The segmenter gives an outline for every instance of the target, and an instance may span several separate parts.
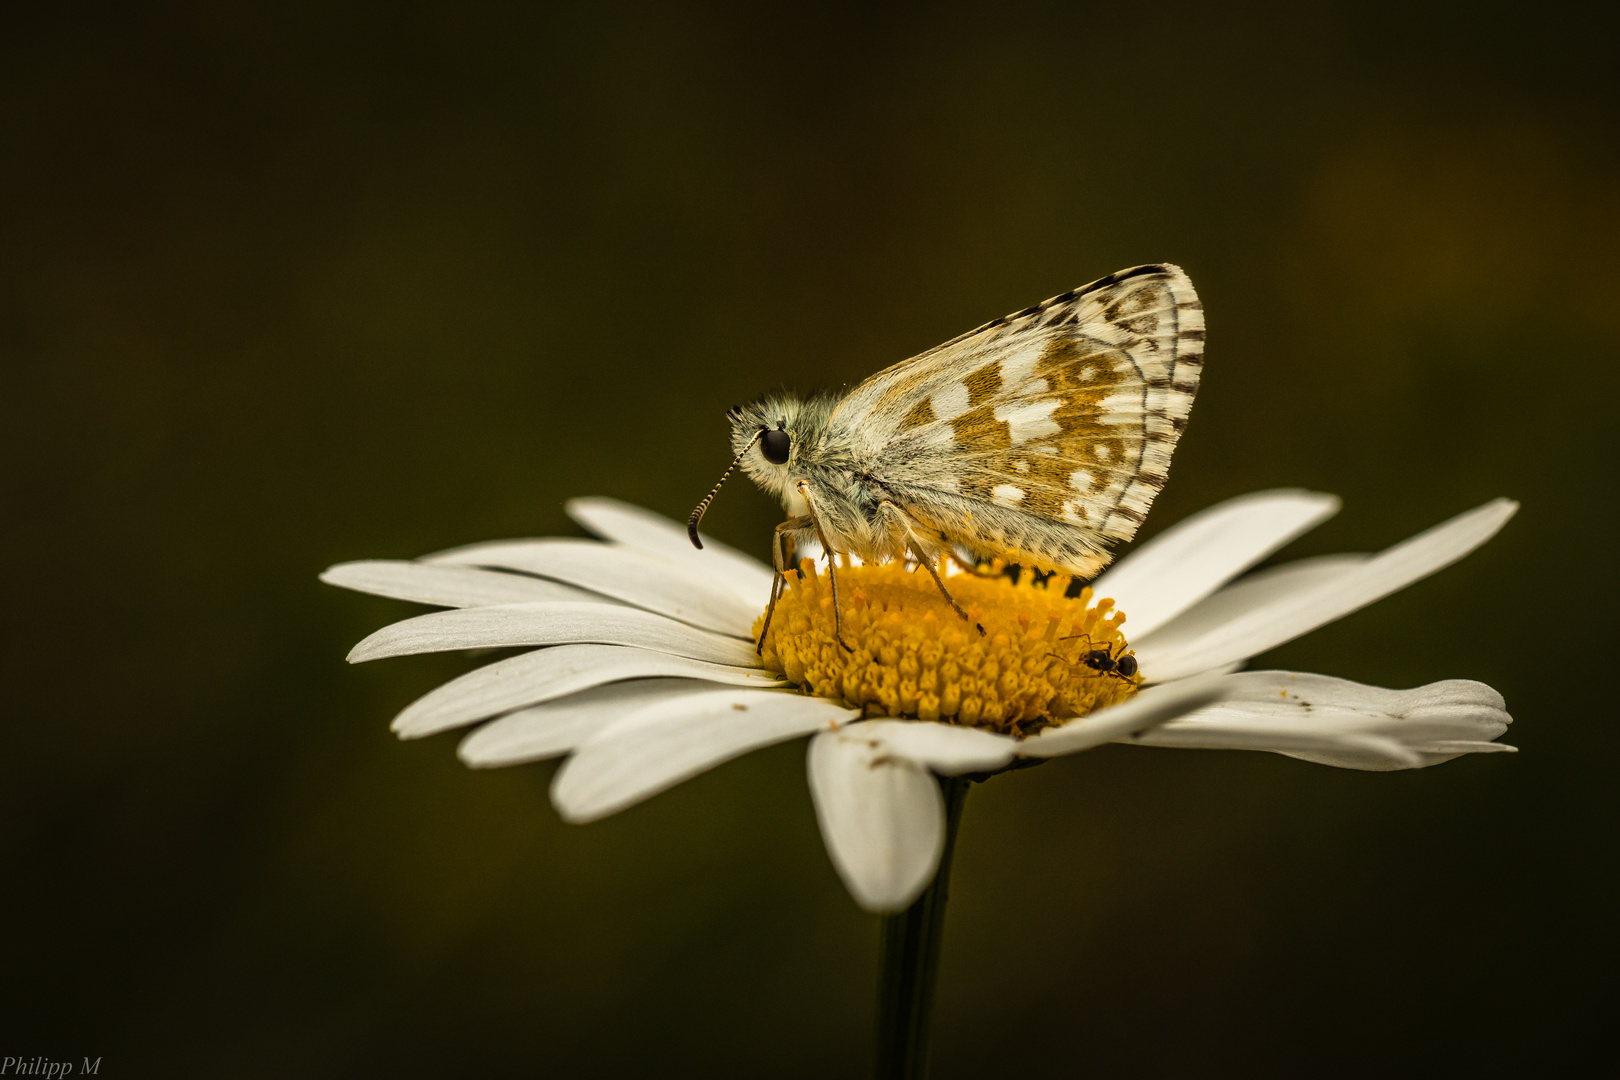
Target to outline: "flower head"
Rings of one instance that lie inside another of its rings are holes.
[[[953,590],[983,635],[957,617],[930,579],[900,564],[846,567],[841,572],[848,601],[842,624],[852,651],[838,645],[829,590],[808,558],[785,590],[761,647],[761,663],[812,695],[844,701],[867,715],[951,723],[1022,736],[1121,702],[1135,692],[1140,679],[1103,660],[1129,657],[1121,626],[1125,617],[1107,599],[1093,605],[1089,587],[1069,598],[1070,578],[1058,577],[1041,582],[992,574],[979,578],[964,574],[953,578]]]
[[[951,587],[987,633],[968,633],[929,581],[896,564],[840,570],[847,652],[833,640],[829,596],[813,563],[791,577],[760,652],[753,641],[773,576],[764,565],[711,539],[697,552],[675,522],[608,499],[573,500],[569,513],[605,540],[537,539],[478,544],[415,560],[344,563],[322,575],[330,584],[452,608],[386,626],[355,646],[350,661],[456,649],[534,647],[456,678],[409,705],[393,722],[402,738],[479,724],[458,751],[467,764],[485,768],[570,754],[553,781],[552,801],[570,822],[603,818],[750,749],[810,734],[810,788],[831,858],[859,904],[878,912],[904,908],[931,879],[944,840],[944,810],[933,774],[962,776],[1123,740],[1143,745],[1266,750],[1334,766],[1373,770],[1417,768],[1469,753],[1512,750],[1496,741],[1510,723],[1499,694],[1480,683],[1455,679],[1401,692],[1316,675],[1271,671],[1233,673],[1245,660],[1431,574],[1482,544],[1514,514],[1516,504],[1497,499],[1380,553],[1308,559],[1238,576],[1338,508],[1336,498],[1307,492],[1275,490],[1221,503],[1160,534],[1073,597],[1070,582],[954,576]]]

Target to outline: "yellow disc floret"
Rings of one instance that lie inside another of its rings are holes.
[[[811,694],[843,701],[869,715],[949,722],[1023,736],[1124,700],[1134,693],[1142,676],[1121,674],[1117,662],[1129,652],[1120,628],[1125,619],[1108,598],[1093,603],[1090,587],[1069,598],[1070,578],[1059,575],[1042,582],[1029,575],[951,576],[946,584],[972,620],[965,623],[950,607],[929,575],[898,563],[837,568],[844,640],[854,651],[845,650],[835,637],[833,603],[828,581],[807,558],[789,578],[776,608],[762,650],[763,663]]]

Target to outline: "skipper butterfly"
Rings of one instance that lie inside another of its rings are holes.
[[[1205,337],[1203,309],[1185,272],[1171,264],[1152,264],[1124,270],[991,322],[870,377],[850,391],[808,397],[772,395],[729,411],[734,459],[720,483],[739,465],[766,491],[781,499],[790,517],[776,528],[771,551],[776,571],[766,629],[796,542],[815,536],[828,556],[835,612],[839,603],[833,552],[850,552],[869,562],[911,558],[928,570],[957,614],[967,619],[934,568],[941,556],[964,561],[956,549],[1089,579],[1108,563],[1107,544],[1131,539],[1162,486],[1198,386]],[[720,488],[718,483],[691,514],[688,533],[699,548],[697,524]]]

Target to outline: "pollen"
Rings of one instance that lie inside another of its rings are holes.
[[[942,721],[1024,737],[1124,700],[1134,694],[1143,676],[1119,672],[1119,660],[1130,654],[1121,627],[1126,619],[1110,599],[1095,600],[1089,586],[1068,597],[1072,579],[1060,574],[1040,581],[1035,574],[954,575],[945,581],[972,621],[964,622],[949,606],[929,574],[902,563],[837,568],[845,649],[836,638],[829,579],[807,558],[788,578],[761,649],[764,664],[807,693],[844,702],[864,715]],[[753,628],[757,636],[765,619],[763,613]]]

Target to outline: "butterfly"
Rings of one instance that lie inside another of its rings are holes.
[[[728,411],[735,459],[689,519],[689,536],[699,549],[698,523],[726,479],[738,465],[767,492],[781,500],[790,516],[776,528],[771,550],[777,573],[765,626],[784,582],[793,544],[815,537],[828,555],[837,637],[843,643],[833,552],[850,552],[867,561],[914,559],[931,574],[954,611],[968,619],[934,568],[943,556],[963,561],[956,549],[1086,579],[1109,562],[1107,544],[1131,539],[1166,480],[1171,455],[1187,420],[1199,381],[1205,333],[1202,305],[1184,271],[1172,264],[1151,264],[1123,270],[986,324],[872,376],[844,394],[771,395]]]

